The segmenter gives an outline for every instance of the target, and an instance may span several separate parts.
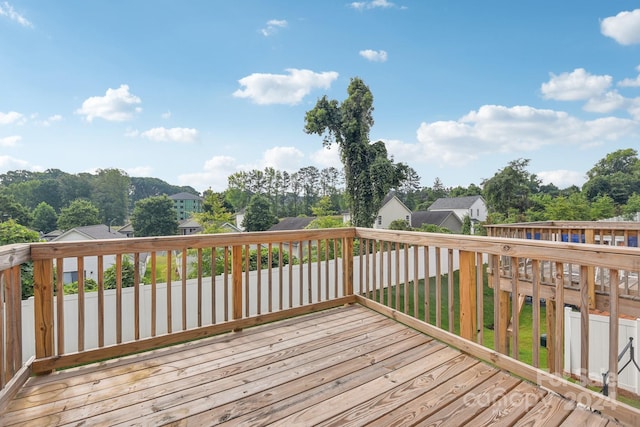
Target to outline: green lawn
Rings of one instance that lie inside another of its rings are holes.
[[[519,341],[519,360],[532,365],[533,351],[533,331],[531,326],[533,321],[533,310],[531,304],[524,304],[520,314]],[[488,287],[487,275],[485,270],[483,292],[483,305],[484,323],[483,327],[484,345],[489,348],[494,349],[494,333],[493,329],[494,311],[493,289]],[[408,314],[423,320],[425,319],[424,289],[424,280],[419,280],[418,285],[418,316],[414,312],[414,287],[413,282],[408,283],[407,289],[409,297],[408,304]],[[441,292],[441,328],[449,330],[448,301],[448,275],[444,274],[440,279]],[[429,284],[429,313],[428,320],[430,324],[436,325],[436,277],[431,277]],[[398,288],[398,305],[396,305],[396,287],[391,288],[391,304],[387,304],[388,291],[384,291],[384,299],[383,303],[403,311],[405,300],[405,287],[402,283]],[[456,271],[453,278],[454,286],[454,306],[453,329],[455,333],[459,335],[459,301],[458,272]],[[547,355],[546,348],[539,347],[540,367],[545,370],[547,366]],[[546,333],[545,307],[540,307],[540,334]]]

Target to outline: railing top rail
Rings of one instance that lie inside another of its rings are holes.
[[[502,238],[404,231],[377,230],[362,228],[356,228],[356,237],[381,240],[402,243],[462,250],[491,254],[577,264],[588,266],[598,266],[624,270],[640,270],[640,252],[638,248],[559,242],[510,238]]]
[[[610,222],[604,221],[544,221],[542,222],[529,222],[519,223],[497,224],[485,225],[484,228],[495,229],[517,229],[530,228],[553,229],[594,229],[617,230],[636,230],[640,229],[640,222],[634,221],[615,221]]]
[[[31,260],[30,251],[31,243],[21,243],[19,244],[15,244],[0,246],[0,270],[5,270],[24,263]]]
[[[161,250],[178,250],[186,248],[205,248],[238,245],[261,244],[315,240],[354,237],[355,233],[355,228],[337,228],[333,229],[324,229],[285,231],[202,234],[183,236],[166,236],[133,238],[111,239],[84,241],[52,242],[34,243],[31,247],[31,256],[33,260],[51,259],[68,257],[122,254],[137,252],[149,252]]]

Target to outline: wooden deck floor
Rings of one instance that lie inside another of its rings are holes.
[[[532,425],[617,425],[598,415],[578,408],[575,404],[520,380],[366,308],[356,305],[299,317],[183,345],[30,379],[1,416],[0,424],[25,426],[84,425],[257,425],[449,425],[521,424]]]

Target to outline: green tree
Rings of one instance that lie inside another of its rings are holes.
[[[465,215],[463,222],[461,233],[465,235],[470,235],[471,233],[471,220],[469,216],[470,215]]]
[[[253,195],[246,209],[245,215],[242,224],[246,231],[265,231],[278,222],[278,221],[274,214],[272,213],[271,206],[267,198],[261,195]]]
[[[90,201],[82,199],[73,200],[70,205],[62,209],[57,222],[58,227],[62,230],[68,230],[77,227],[99,224],[100,222],[98,208],[91,203]]]
[[[135,205],[131,220],[134,231],[136,237],[174,235],[178,233],[178,224],[173,202],[167,195],[146,198],[138,201]]]
[[[623,205],[633,193],[640,193],[640,162],[637,151],[629,148],[630,149],[623,149],[607,154],[604,158],[597,162],[593,168],[587,172],[588,180],[583,186],[582,190],[586,195],[589,200],[593,201],[599,196],[608,196],[612,198],[616,205]]]
[[[391,230],[408,231],[412,231],[413,229],[408,222],[404,219],[397,219],[392,221],[389,225],[389,229]]]
[[[202,227],[204,233],[211,234],[226,232],[229,231],[221,226],[226,223],[234,224],[233,214],[228,209],[228,204],[223,193],[215,193],[209,190],[204,193],[202,212],[194,214],[194,218]]]
[[[128,196],[130,188],[130,179],[126,173],[118,169],[100,169],[94,181],[92,199],[99,210],[100,219],[106,224],[114,223],[119,224],[124,224],[128,211]]]
[[[24,226],[19,224],[14,219],[10,219],[0,223],[0,246],[18,243],[27,243],[38,242],[40,241],[40,237],[38,233]],[[33,296],[33,266],[31,262],[21,265],[21,283],[22,299],[26,299]]]
[[[397,164],[388,158],[386,148],[382,141],[371,144],[369,138],[369,132],[373,122],[373,94],[360,78],[352,78],[347,91],[349,96],[341,104],[336,100],[330,100],[325,96],[318,100],[314,108],[305,114],[305,133],[323,136],[323,146],[330,146],[335,142],[339,149],[345,172],[346,191],[353,224],[362,227],[371,227],[383,200],[390,189],[398,186],[406,177],[407,165]]]
[[[523,215],[530,206],[530,198],[531,194],[537,193],[539,188],[540,182],[536,175],[529,173],[526,169],[530,161],[529,159],[518,159],[512,161],[505,167],[495,174],[492,178],[484,180],[483,184],[483,192],[491,210],[504,214],[508,213],[510,209],[515,209],[519,215]]]
[[[634,192],[629,198],[626,204],[622,208],[622,212],[626,220],[633,220],[636,214],[640,212],[640,194]]]
[[[126,256],[122,258],[121,275],[121,288],[134,287],[135,269],[134,265]],[[104,289],[116,289],[117,285],[117,267],[115,264],[104,271]]]
[[[26,207],[16,201],[13,195],[0,193],[0,222],[12,219],[19,224],[25,226],[25,227],[30,225],[33,219],[32,215]]]
[[[598,196],[591,204],[590,209],[590,214],[591,220],[596,220],[610,218],[616,216],[616,208],[614,202],[612,198],[606,195],[602,196]]]
[[[56,229],[58,217],[53,207],[43,201],[44,202],[39,203],[33,212],[33,221],[32,226],[34,229],[44,233],[47,233]]]

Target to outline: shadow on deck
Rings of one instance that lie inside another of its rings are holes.
[[[1,424],[28,426],[77,424],[98,425],[307,425],[456,425],[513,424],[548,425],[619,425],[612,420],[577,406],[575,402],[531,384],[365,307],[357,304],[306,315],[141,354],[30,378],[4,411]]]

